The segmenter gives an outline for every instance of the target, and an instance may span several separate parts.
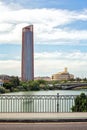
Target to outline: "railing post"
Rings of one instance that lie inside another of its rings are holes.
[[[59,112],[59,93],[57,93],[57,112]]]

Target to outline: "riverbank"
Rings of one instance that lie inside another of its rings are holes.
[[[44,91],[55,90],[53,91],[58,90],[66,90],[64,89],[72,90],[70,89],[74,90],[87,89],[87,84],[86,82],[82,82],[68,81],[48,81],[42,80],[28,81],[26,82],[18,81],[17,82],[18,78],[13,78],[10,82],[2,84],[4,85],[0,87],[0,92],[1,94],[6,93],[19,92],[23,91],[22,92],[26,91],[30,92],[28,91],[42,91],[42,90]],[[78,87],[74,88],[74,86],[76,86],[77,85]],[[79,87],[80,85],[82,87]]]
[[[84,87],[78,87],[71,89],[74,90],[87,90],[87,86],[82,86]]]

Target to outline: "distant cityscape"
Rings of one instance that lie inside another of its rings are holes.
[[[21,69],[21,78],[20,76],[19,80],[24,81],[39,80],[53,81],[57,80],[57,81],[72,80],[74,79],[74,75],[69,73],[68,70],[67,66],[66,68],[65,66],[64,71],[53,74],[49,77],[48,76],[40,77],[35,77],[34,74],[34,30],[33,25],[29,25],[31,26],[27,26],[22,29],[22,54]],[[11,76],[5,75],[0,75],[0,83],[2,86],[3,82],[9,81]]]
[[[33,29],[33,25],[29,25],[31,26],[24,27],[22,30],[22,74],[21,76],[23,81],[27,81],[34,80],[34,36],[33,37],[34,32]],[[43,78],[39,77],[36,77],[35,79],[40,79],[49,80],[47,81],[52,80],[67,80],[74,79],[74,75],[68,73],[67,68],[66,67],[65,70],[63,72],[52,75],[52,78],[48,77],[41,77]]]
[[[74,75],[69,73],[67,70],[67,68],[66,66],[63,72],[59,72],[55,74],[51,74],[53,75],[50,77],[47,76],[43,77],[34,77],[34,30],[33,25],[29,25],[31,26],[27,26],[22,29],[22,59],[21,64],[22,62],[21,67],[21,77],[19,79],[23,81],[37,80],[42,79],[47,81],[54,80],[59,80],[59,81],[63,80],[67,80],[74,79]],[[5,75],[1,75],[0,78],[0,79],[4,81],[9,80],[10,76]]]

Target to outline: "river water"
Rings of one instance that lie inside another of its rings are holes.
[[[63,95],[81,95],[79,94],[83,93],[87,94],[87,89],[84,89],[80,90],[55,90],[41,91],[34,91],[22,92],[18,92],[6,94],[9,95],[58,95],[56,94]]]

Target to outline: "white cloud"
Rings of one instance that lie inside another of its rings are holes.
[[[77,60],[83,61],[87,59],[87,53],[83,52],[85,53],[79,52],[81,51],[71,52],[59,52],[55,51],[57,52],[47,52],[39,53],[35,53],[35,60],[43,60],[41,61],[46,60],[50,60],[48,59],[53,60],[60,60],[58,59],[63,60],[70,60],[68,61],[72,60],[75,61],[75,60],[79,61]]]
[[[74,11],[65,10],[59,9],[23,9],[24,8],[17,6],[18,10],[12,9],[12,5],[7,6],[0,2],[0,32],[3,32],[1,33],[0,34],[0,43],[21,43],[21,39],[22,27],[23,27],[30,24],[34,24],[35,39],[35,43],[39,43],[42,42],[42,44],[45,43],[54,43],[56,42],[57,44],[64,43],[62,44],[66,43],[63,41],[69,41],[70,44],[72,40],[78,40],[76,41],[83,40],[87,40],[87,30],[78,30],[80,31],[73,29],[75,28],[69,29],[69,28],[67,29],[63,28],[61,29],[60,25],[66,25],[69,23],[73,23],[71,22],[79,20],[83,21],[87,21],[87,10],[83,10],[78,12]]]
[[[66,67],[68,67],[70,73],[75,75],[75,77],[83,77],[81,78],[86,77],[87,77],[86,66],[87,66],[87,62],[86,61],[74,60],[76,61],[70,60],[71,61],[67,60],[60,60],[62,59],[57,60],[53,60],[49,59],[50,60],[43,60],[35,61],[35,75],[38,76],[44,76],[42,75],[47,76],[52,76],[52,74],[57,73],[61,71],[64,71],[62,70]]]
[[[70,53],[60,52],[55,52],[49,53],[46,52],[42,53],[36,53],[35,56],[35,75],[36,75],[40,76],[38,75],[44,76],[42,75],[47,75],[51,76],[53,74],[63,70],[66,66],[67,67],[69,68],[69,72],[74,74],[76,78],[77,77],[83,77],[87,76],[86,68],[87,64],[86,59],[87,61],[87,53],[75,52]]]
[[[22,7],[19,3],[15,2],[17,3],[11,2],[8,4],[8,7],[12,9],[12,10],[15,9],[13,10],[18,10],[22,8]]]
[[[0,2],[0,12],[4,13],[3,12],[9,11],[10,9],[8,6],[4,5],[4,3],[3,2]],[[2,12],[2,11],[4,11]]]
[[[83,20],[83,21],[87,20],[87,9],[83,10],[82,12],[76,13],[75,18],[75,19],[79,20]]]
[[[35,53],[34,67],[35,73],[35,77],[38,76],[52,76],[52,74],[62,71],[66,67],[68,67],[68,70],[70,73],[75,75],[75,77],[83,77],[81,78],[87,77],[87,71],[86,73],[87,67],[87,53],[82,53],[79,51],[77,52],[68,53],[62,52],[55,52],[47,53],[49,52],[39,53]],[[21,74],[21,61],[19,60],[0,60],[0,74],[16,75],[20,76]]]
[[[0,74],[14,75],[16,76],[19,75],[20,76],[21,69],[21,65],[20,61],[16,60],[0,60]]]
[[[11,29],[13,25],[8,23],[0,23],[0,32],[2,33],[6,31],[8,31],[8,33]]]

